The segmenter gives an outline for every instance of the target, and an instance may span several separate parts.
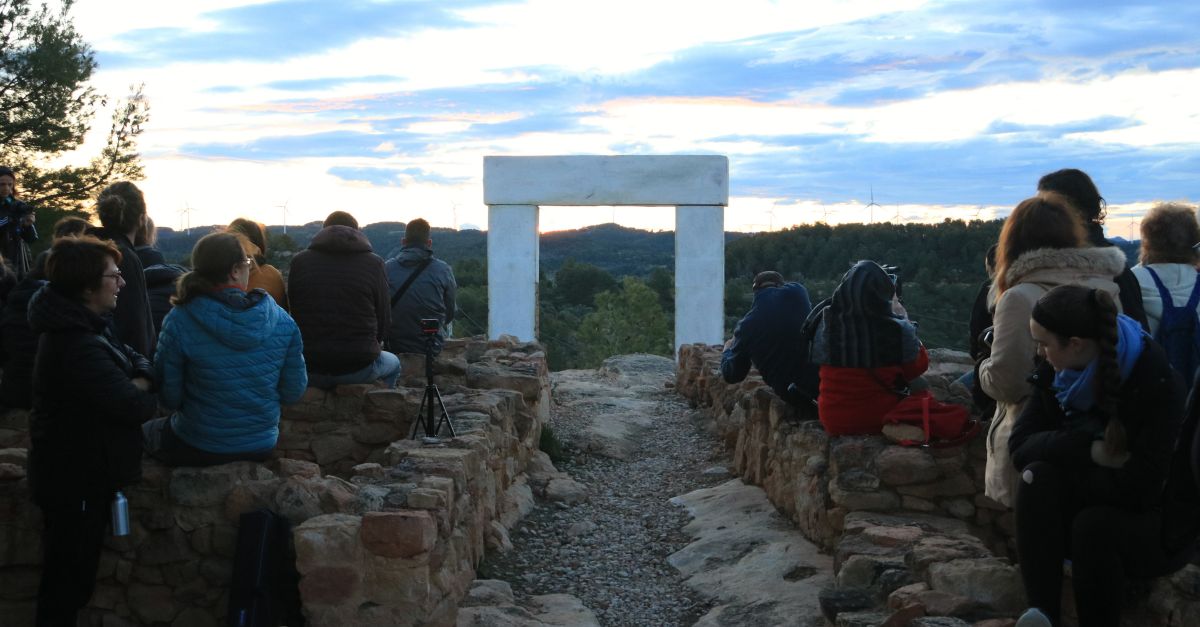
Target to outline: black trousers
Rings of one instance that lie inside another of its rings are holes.
[[[88,603],[93,593],[104,537],[109,525],[111,499],[80,500],[70,504],[61,503],[44,507],[43,568],[37,598],[36,625],[40,627],[76,626],[76,613]]]
[[[1162,547],[1162,511],[1134,512],[1109,505],[1093,505],[1080,502],[1066,474],[1052,464],[1039,462],[1026,467],[1033,477],[1033,482],[1019,481],[1016,500],[1017,546],[1021,572],[1030,607],[1041,608],[1055,624],[1060,623],[1063,561],[1071,559],[1073,585],[1080,627],[1119,626],[1126,577],[1145,578],[1164,575],[1179,569],[1187,562],[1188,554],[1168,554]]]

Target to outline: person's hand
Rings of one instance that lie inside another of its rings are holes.
[[[1094,440],[1091,445],[1091,456],[1094,462],[1103,467],[1118,469],[1124,466],[1129,460],[1131,456],[1129,452],[1114,453],[1110,453],[1107,449],[1103,440]]]
[[[150,380],[146,378],[142,377],[136,377],[131,380],[134,385],[139,391],[146,392],[150,391],[152,385]]]
[[[29,213],[24,215],[21,220],[21,224],[24,226],[29,226],[33,225],[36,221],[36,214],[32,211]]]
[[[898,297],[894,296],[892,300],[892,310],[893,314],[898,316],[904,319],[908,319],[906,310],[903,306]]]

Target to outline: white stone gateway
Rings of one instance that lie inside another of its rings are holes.
[[[484,201],[489,207],[488,241],[489,337],[494,339],[505,333],[527,341],[537,339],[537,294],[539,259],[538,206],[675,206],[675,347],[695,342],[715,344],[723,342],[724,240],[724,208],[728,203],[728,158],[723,156],[562,156],[506,157],[484,157]]]

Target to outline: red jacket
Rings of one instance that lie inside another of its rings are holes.
[[[898,376],[909,382],[925,372],[930,362],[925,348],[921,346],[917,357],[906,364],[868,369],[821,365],[820,370],[820,381],[818,403],[819,420],[830,435],[864,435],[881,433],[883,417],[901,400],[891,389]]]

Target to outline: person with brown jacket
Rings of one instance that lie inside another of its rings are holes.
[[[1017,476],[1008,453],[1011,430],[1032,391],[1027,379],[1034,368],[1035,346],[1029,330],[1029,321],[1036,301],[1051,289],[1060,285],[1080,285],[1103,290],[1116,298],[1119,289],[1113,279],[1124,268],[1125,256],[1117,247],[1090,247],[1082,220],[1065,199],[1054,193],[1045,193],[1021,202],[1004,223],[999,242],[994,293],[993,338],[990,356],[981,361],[978,370],[981,389],[998,403],[988,430],[986,445],[985,495],[1002,504],[1013,506]]]
[[[366,383],[381,380],[389,388],[394,386],[400,372],[400,361],[394,354],[380,349],[389,328],[391,315],[389,292],[383,260],[373,252],[370,242],[358,227],[357,221],[347,213],[336,210],[326,218],[323,229],[314,236],[308,248],[295,256],[291,263],[288,290],[292,316],[301,330],[310,386],[328,388],[341,384]]]

